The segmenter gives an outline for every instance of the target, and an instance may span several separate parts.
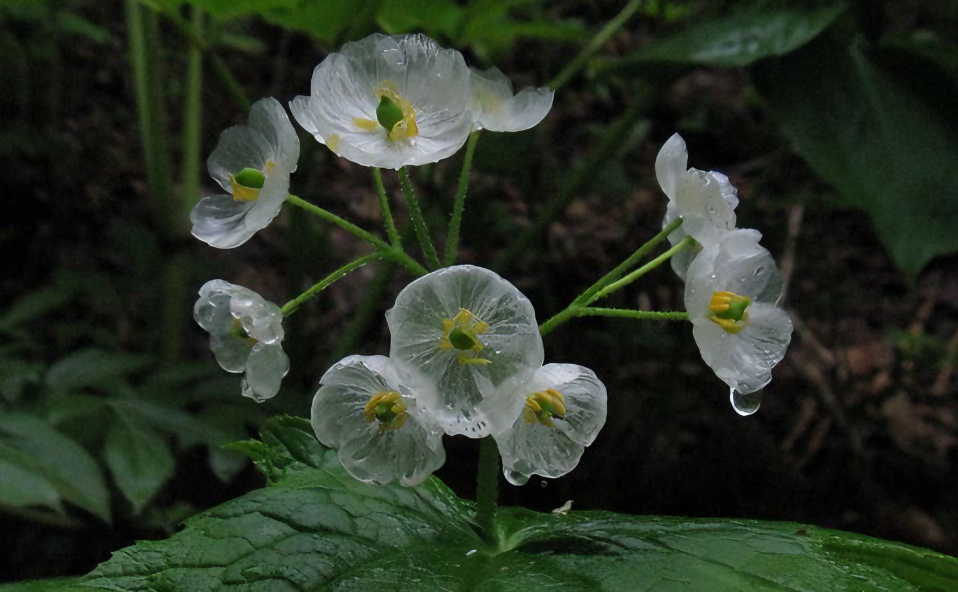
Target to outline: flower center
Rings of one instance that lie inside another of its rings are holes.
[[[726,291],[715,291],[710,302],[710,319],[731,334],[735,334],[748,326],[748,308],[751,303],[751,299]]]
[[[418,128],[415,111],[409,102],[396,92],[394,83],[386,81],[381,88],[376,91],[376,96],[380,99],[376,111],[377,121],[361,118],[354,118],[353,123],[362,130],[371,131],[377,128],[377,124],[386,129],[388,139],[393,142],[418,136]]]
[[[532,424],[537,422],[548,427],[555,427],[553,418],[565,420],[566,410],[564,403],[564,396],[559,392],[553,389],[550,389],[527,396],[525,406],[523,410],[523,417],[528,424]]]
[[[382,391],[373,394],[364,409],[364,417],[367,422],[379,421],[379,432],[400,429],[408,418],[407,407],[403,405],[401,395],[394,391]]]
[[[252,338],[244,328],[242,324],[239,320],[234,318],[232,322],[232,326],[229,335],[238,340],[245,340],[248,347],[252,348],[259,341],[254,338]]]
[[[265,173],[257,169],[248,167],[243,169],[238,173],[234,175],[230,173],[230,177],[232,188],[232,194],[234,201],[253,201],[257,199],[268,175],[273,169],[275,165],[272,161],[267,161],[265,168]]]
[[[440,349],[454,349],[462,352],[457,358],[460,364],[488,364],[492,361],[477,356],[485,347],[478,336],[484,334],[489,328],[489,324],[476,317],[472,312],[466,309],[460,309],[459,313],[452,319],[443,319],[442,324],[443,334],[440,341]]]

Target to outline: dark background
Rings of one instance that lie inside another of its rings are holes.
[[[802,521],[957,553],[958,267],[954,239],[958,198],[947,165],[955,160],[958,9],[950,2],[761,2],[644,2],[559,91],[544,123],[522,134],[482,134],[475,157],[459,261],[492,268],[525,292],[543,322],[659,231],[667,202],[654,179],[654,156],[667,137],[679,131],[688,143],[691,167],[725,172],[739,191],[738,226],[759,229],[788,281],[784,305],[795,323],[794,339],[755,416],[741,417],[731,409],[724,384],[701,361],[688,325],[593,318],[573,320],[546,337],[546,362],[578,363],[593,369],[609,389],[609,421],[576,470],[557,481],[534,478],[521,489],[502,482],[501,502],[548,511],[572,499],[576,508],[634,513]],[[252,436],[262,419],[280,413],[306,414],[320,375],[343,355],[388,353],[384,312],[411,276],[382,264],[366,266],[320,295],[284,323],[292,368],[278,397],[261,406],[239,396],[239,379],[218,369],[190,312],[198,286],[215,277],[248,287],[280,305],[369,248],[350,236],[291,209],[237,250],[217,251],[189,237],[187,213],[199,196],[219,192],[201,166],[223,130],[246,121],[249,100],[308,94],[311,71],[328,52],[372,32],[427,32],[477,66],[498,65],[519,87],[548,84],[624,5],[616,2],[434,3],[368,2],[344,14],[339,2],[190,3],[203,9],[202,34],[190,34],[194,7],[175,2],[0,1],[0,135],[4,203],[0,397],[0,581],[84,573],[136,539],[166,537],[183,518],[264,484],[250,465],[218,448],[222,443]],[[303,151],[290,191],[374,231],[383,228],[370,174],[300,133]],[[412,173],[439,245],[451,207],[462,154]],[[608,306],[681,311],[683,286],[666,265],[609,299]],[[448,461],[436,474],[462,496],[474,497],[477,441],[446,438]],[[791,14],[782,38],[818,27],[806,42],[772,51],[747,41]],[[743,39],[744,58],[690,56],[689,29],[694,40]],[[144,22],[148,84],[138,100],[131,31],[133,12]],[[157,122],[145,141],[168,161],[163,168],[145,164],[143,109]],[[56,461],[78,447],[93,466],[87,475]],[[201,65],[199,103],[189,100],[191,51]],[[396,214],[406,219],[396,176],[385,173]],[[508,248],[538,220],[542,229],[517,255]],[[86,477],[103,487],[93,498],[75,490]],[[839,8],[825,26],[812,23],[831,6]],[[199,105],[200,127],[189,122],[189,104]]]

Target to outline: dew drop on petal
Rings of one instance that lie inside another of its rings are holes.
[[[506,479],[512,484],[518,486],[524,485],[529,481],[529,476],[523,474],[516,471],[507,469],[505,472]]]
[[[759,409],[762,398],[762,389],[748,394],[742,394],[734,389],[730,389],[730,400],[734,410],[740,415],[747,416],[754,414]]]

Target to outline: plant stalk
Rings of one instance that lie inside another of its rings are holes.
[[[378,167],[371,167],[373,173],[374,183],[380,202],[380,207],[388,237],[392,246],[402,250],[401,239],[396,227],[391,211],[382,178],[381,171]]]
[[[479,462],[477,478],[477,504],[476,519],[479,526],[490,540],[495,537],[495,519],[498,496],[498,484],[500,468],[500,457],[496,442],[492,436],[486,436],[480,440]]]
[[[411,220],[421,247],[426,257],[428,266],[433,270],[438,269],[441,265],[438,258],[437,253],[430,237],[428,228],[422,215],[418,200],[410,181],[406,167],[404,166],[398,171],[401,188],[408,206]]]
[[[451,266],[454,262],[458,253],[459,238],[461,222],[464,209],[464,205],[469,183],[469,177],[475,148],[479,138],[480,130],[474,130],[470,134],[458,183],[458,189],[455,200],[453,215],[450,221],[445,250],[444,266]]]
[[[350,273],[370,262],[382,259],[385,255],[379,250],[378,250],[352,261],[338,269],[297,297],[284,305],[281,310],[284,316],[287,317],[294,313],[302,304]]]

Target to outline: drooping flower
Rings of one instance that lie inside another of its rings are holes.
[[[476,128],[500,132],[515,132],[529,129],[537,124],[550,112],[555,92],[545,87],[537,88],[527,88],[514,95],[511,81],[496,66],[483,71],[471,68],[471,93],[473,104],[474,119]]]
[[[410,284],[398,295],[395,305],[386,314],[391,336],[390,358],[401,369],[417,381],[430,387],[421,397],[423,405],[434,415],[446,433],[482,437],[489,434],[489,420],[504,407],[494,395],[499,386],[509,379],[524,380],[543,364],[544,351],[532,304],[514,286],[493,272],[482,268],[467,265],[445,268],[418,279]]]
[[[421,388],[400,377],[399,372],[386,356],[352,356],[342,359],[325,373],[312,403],[311,422],[317,437],[324,445],[337,449],[343,468],[360,481],[386,484],[397,478],[403,486],[414,486],[420,484],[445,462],[441,430],[424,411],[420,404]]]
[[[769,252],[758,244],[762,234],[755,230],[739,229],[725,234],[717,243],[704,248],[689,267],[685,290],[685,305],[693,326],[693,335],[704,360],[729,387],[733,405],[741,414],[747,407],[753,412],[759,406],[752,400],[746,405],[736,400],[764,388],[771,380],[771,370],[783,358],[791,337],[792,323],[788,315],[775,305],[783,291],[783,280]]]
[[[441,48],[431,39],[423,35],[388,36],[374,34],[362,40],[345,44],[339,52],[330,54],[313,72],[310,96],[298,96],[289,104],[295,119],[320,142],[325,144],[336,154],[360,165],[397,169],[403,166],[435,162],[452,155],[464,144],[473,126],[469,99],[470,73],[461,54],[454,50]]]
[[[218,145],[207,161],[210,174],[229,194],[203,198],[193,209],[190,216],[193,225],[192,235],[216,248],[234,248],[246,242],[259,230],[266,227],[278,214],[288,194],[291,173],[296,170],[299,153],[299,140],[282,106],[273,97],[257,101],[251,109],[248,125],[229,128],[221,134]]]
[[[554,479],[571,471],[578,463],[586,447],[592,443],[605,422],[607,413],[607,395],[605,387],[592,371],[585,367],[569,364],[549,364],[539,368],[529,380],[518,383],[511,381],[503,386],[503,397],[513,401],[511,413],[497,420],[493,433],[501,455],[504,473],[508,481],[515,485],[524,485],[533,473]]]
[[[220,366],[229,372],[237,373],[246,372],[242,381],[242,395],[261,402],[276,395],[282,379],[289,370],[289,360],[281,345],[284,335],[282,324],[283,314],[278,306],[265,300],[252,290],[220,280],[211,280],[202,286],[199,292],[200,297],[194,307],[194,319],[202,328],[210,333],[210,346]]]
[[[679,217],[683,219],[682,225],[667,236],[673,247],[689,235],[699,243],[697,247],[681,251],[671,258],[672,269],[685,281],[688,267],[701,249],[716,243],[725,233],[735,229],[736,217],[734,210],[738,203],[737,192],[724,174],[713,171],[707,172],[692,168],[687,168],[688,154],[685,142],[678,134],[674,134],[663,146],[657,156],[655,164],[656,176],[662,190],[669,198],[666,215],[663,221],[663,228]]]

